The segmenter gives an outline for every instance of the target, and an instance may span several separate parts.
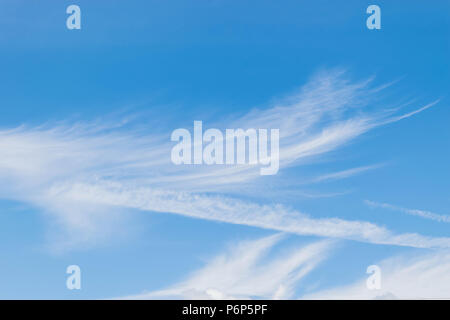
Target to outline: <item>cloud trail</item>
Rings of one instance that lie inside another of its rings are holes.
[[[368,290],[366,284],[366,278],[360,279],[349,285],[320,291],[303,296],[302,299],[351,299],[355,300],[380,299],[450,299],[450,254],[448,250],[441,252],[436,252],[420,255],[413,258],[406,256],[399,256],[390,258],[377,263],[381,270],[381,288],[377,290]]]
[[[371,170],[376,169],[382,166],[381,164],[375,164],[377,165],[372,165],[360,167],[353,168],[337,172],[326,174],[319,176],[312,180],[312,182],[320,182],[334,180],[346,178],[356,175],[363,172]]]
[[[143,188],[128,187],[121,184],[108,182],[99,182],[95,184],[87,184],[83,183],[60,185],[51,189],[49,194],[45,198],[58,198],[67,204],[76,203],[103,205],[110,207],[122,207],[157,212],[173,213],[189,217],[256,227],[295,234],[353,240],[378,244],[384,244],[425,248],[439,247],[444,248],[450,248],[450,237],[427,237],[414,233],[396,234],[385,228],[372,223],[361,221],[353,221],[336,218],[326,218],[316,219],[297,211],[289,209],[282,205],[265,205],[222,196],[210,196],[204,194]]]
[[[411,215],[420,217],[440,222],[450,223],[450,216],[446,215],[443,215],[435,213],[429,211],[414,209],[409,209],[389,204],[385,203],[381,203],[368,200],[364,200],[366,204],[372,207],[377,207],[405,213]]]
[[[260,188],[255,194],[258,198],[270,189],[260,190],[261,185],[270,187],[276,177],[266,178],[262,185],[258,167],[249,165],[231,166],[176,166],[170,162],[170,131],[165,135],[124,125],[120,122],[107,125],[92,124],[25,126],[0,131],[0,197],[25,202],[37,207],[55,219],[70,235],[65,241],[57,241],[58,245],[94,242],[114,224],[112,216],[121,210],[131,208],[148,211],[174,213],[191,217],[271,229],[298,234],[349,239],[382,244],[392,244],[419,247],[449,247],[449,239],[427,237],[415,234],[397,234],[368,222],[350,221],[337,218],[317,219],[283,206],[244,201],[225,195],[245,189],[250,194],[253,186]],[[403,115],[394,114],[399,110],[391,108],[369,112],[364,110],[373,108],[380,92],[371,88],[372,79],[356,82],[349,81],[340,69],[317,74],[296,93],[284,101],[262,110],[256,109],[231,121],[210,124],[218,128],[280,128],[280,170],[309,163],[347,144],[368,131],[383,125],[404,119],[429,108],[432,104]],[[338,179],[363,171],[365,167],[344,172],[323,175],[317,179]]]
[[[296,287],[301,280],[329,255],[329,251],[334,246],[331,241],[319,241],[290,251],[284,254],[274,256],[272,252],[274,247],[284,238],[279,234],[255,240],[241,242],[232,246],[224,253],[220,254],[207,263],[204,267],[196,271],[181,282],[165,289],[128,296],[119,299],[245,299],[287,299],[292,298]]]

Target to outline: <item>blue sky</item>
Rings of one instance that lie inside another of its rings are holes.
[[[448,220],[450,201],[449,102],[450,6],[447,1],[279,1],[35,1],[3,0],[0,5],[0,147],[0,298],[55,299],[246,297],[279,298],[355,297],[368,298],[390,295],[407,298],[450,297],[450,266]],[[170,133],[177,128],[192,128],[194,120],[202,120],[206,128],[230,128],[258,126],[280,128],[280,150],[305,150],[283,158],[275,176],[260,176],[250,169],[245,176],[232,169],[223,177],[219,167],[175,166],[170,160]],[[369,290],[365,287],[366,267],[380,264],[383,277],[381,290]],[[66,289],[66,266],[78,264],[82,271],[82,290]],[[66,7],[79,4],[82,14],[81,30],[66,29]],[[366,8],[373,3],[381,7],[381,30],[366,29]],[[424,281],[411,281],[422,273]],[[315,143],[320,136],[327,142]]]

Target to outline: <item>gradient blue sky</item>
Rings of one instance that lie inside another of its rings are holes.
[[[138,144],[123,148],[130,137],[163,139],[163,143],[170,143],[170,132],[179,127],[191,128],[194,120],[203,120],[205,125],[218,123],[225,126],[256,108],[267,110],[293,96],[323,74],[342,82],[343,88],[374,76],[369,88],[392,84],[378,93],[356,92],[355,100],[368,99],[362,110],[345,109],[336,121],[348,120],[352,112],[373,115],[399,107],[389,118],[404,115],[438,100],[432,107],[404,119],[368,130],[333,149],[283,169],[274,177],[258,177],[244,184],[226,186],[206,184],[200,193],[224,196],[261,205],[279,204],[314,218],[339,218],[344,220],[369,222],[386,228],[396,234],[415,233],[448,243],[449,223],[418,216],[414,209],[450,216],[450,153],[449,106],[450,6],[449,1],[202,1],[39,1],[1,0],[0,5],[0,146],[0,180],[0,298],[87,299],[123,297],[175,286],[228,250],[234,253],[233,244],[270,237],[276,230],[194,218],[159,210],[145,210],[100,202],[102,214],[91,226],[102,237],[90,236],[66,247],[65,240],[79,237],[80,228],[61,221],[87,209],[86,219],[95,214],[98,205],[67,203],[50,197],[43,200],[42,193],[56,182],[76,181],[82,175],[97,175],[106,180],[117,174],[123,183],[128,172],[125,166],[119,175],[104,157],[117,156],[128,152],[145,157]],[[295,285],[295,291],[287,298],[295,298],[355,283],[366,278],[366,266],[394,257],[448,256],[446,248],[418,248],[330,237],[334,239],[326,253],[317,253],[323,260]],[[91,143],[87,150],[94,155],[85,160],[82,153],[68,153],[84,161],[99,161],[97,167],[72,172],[60,158],[49,161],[51,171],[39,170],[48,149],[40,134],[54,130],[65,132],[52,137],[63,145]],[[286,234],[256,267],[269,266],[278,253],[290,253],[327,238],[314,235]],[[82,272],[82,291],[69,291],[65,285],[65,268],[71,264],[80,265]],[[367,30],[365,9],[371,4],[380,5],[382,14],[382,30]],[[78,4],[82,12],[82,30],[66,29],[66,6]],[[223,294],[266,297],[271,288],[252,293],[251,289]],[[66,128],[79,123],[87,124],[79,140]],[[327,175],[368,166],[375,166],[357,173],[335,175],[336,179],[326,179]],[[165,154],[162,174],[171,170],[170,154]],[[179,191],[192,191],[188,180],[175,188]],[[110,138],[122,137],[104,150],[100,147]],[[395,293],[396,284],[390,284],[389,292],[401,296],[402,289]],[[132,183],[143,188],[153,186],[144,181]],[[211,279],[211,288],[224,290]],[[92,128],[109,126],[99,134]],[[442,266],[450,266],[450,259],[443,258]],[[425,296],[431,292],[418,290],[417,296]],[[27,171],[33,165],[40,173]],[[436,289],[434,297],[446,294]],[[146,141],[145,147],[152,147],[152,142]],[[251,281],[242,275],[242,282]],[[378,203],[369,205],[365,199]]]

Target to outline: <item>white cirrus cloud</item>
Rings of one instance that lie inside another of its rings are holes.
[[[179,214],[191,217],[246,225],[299,234],[350,239],[383,244],[393,244],[420,247],[449,247],[449,239],[426,237],[415,234],[397,234],[369,222],[349,221],[337,218],[317,219],[280,205],[267,205],[239,200],[222,195],[244,190],[251,194],[252,184],[260,189],[253,195],[264,201],[262,186],[270,187],[276,177],[260,177],[258,166],[176,166],[170,160],[170,130],[166,135],[119,124],[108,126],[95,124],[45,125],[38,127],[20,126],[16,128],[0,130],[0,181],[0,197],[25,202],[40,208],[67,231],[70,236],[54,242],[59,246],[95,242],[105,234],[111,233],[115,223],[111,216],[120,218],[120,211],[127,208]],[[430,107],[433,103],[399,116],[398,109],[388,105],[382,110],[373,106],[379,103],[380,89],[372,86],[372,79],[356,82],[348,80],[343,71],[335,70],[317,74],[304,87],[284,101],[262,110],[255,110],[228,122],[210,123],[216,128],[280,128],[280,159],[281,171],[288,167],[302,165],[341,147],[374,128],[410,117]],[[361,167],[342,173],[323,175],[318,179],[341,178],[364,171]]]
[[[423,218],[439,222],[443,222],[450,223],[450,216],[446,215],[439,214],[425,210],[415,209],[410,209],[390,204],[371,201],[369,200],[365,200],[365,203],[371,207],[375,207],[387,209],[389,210],[396,211]]]
[[[371,165],[367,166],[357,167],[349,169],[331,173],[326,173],[328,174],[321,175],[313,179],[311,182],[321,182],[330,181],[334,180],[347,178],[367,171],[372,170],[379,168],[383,166],[382,164],[374,164],[376,165]]]
[[[363,278],[351,284],[344,286],[321,291],[306,295],[301,298],[306,299],[450,299],[450,252],[446,250],[424,254],[413,257],[407,256],[399,256],[390,258],[377,263],[381,271],[381,285],[380,289],[368,289],[366,285],[367,278]]]
[[[281,234],[274,235],[250,241],[243,241],[229,247],[227,251],[213,258],[202,268],[194,272],[184,280],[165,289],[127,296],[121,299],[226,299],[288,299],[294,296],[296,287],[302,279],[330,254],[330,249],[334,247],[332,241],[324,240],[312,243],[299,248],[291,249],[287,252],[273,256],[274,246],[284,238]]]
[[[94,183],[74,183],[54,185],[44,199],[58,199],[67,204],[103,205],[108,207],[129,208],[147,211],[171,213],[202,219],[256,227],[295,234],[353,240],[377,244],[383,244],[424,248],[450,248],[450,237],[429,237],[413,233],[407,233],[397,234],[385,228],[369,222],[336,218],[324,218],[318,219],[278,204],[272,205],[256,203],[218,195],[214,195],[157,189],[131,187],[117,182],[103,181],[98,181]]]

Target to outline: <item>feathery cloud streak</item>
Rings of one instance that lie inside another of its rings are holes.
[[[170,132],[166,136],[131,128],[78,124],[71,126],[45,126],[34,128],[21,127],[0,131],[0,178],[3,182],[0,191],[2,197],[28,202],[50,212],[72,233],[80,233],[86,242],[96,233],[100,233],[103,223],[116,208],[135,208],[143,210],[174,213],[192,217],[272,229],[295,233],[419,247],[449,247],[449,238],[429,238],[414,234],[396,235],[386,229],[367,222],[349,221],[336,218],[324,219],[315,219],[279,205],[266,205],[242,201],[219,195],[223,191],[229,192],[241,184],[257,184],[260,178],[258,166],[174,166],[170,160]],[[430,107],[432,104],[400,116],[392,108],[370,113],[365,112],[380,93],[379,88],[371,88],[369,80],[354,83],[346,79],[342,71],[320,72],[297,93],[281,104],[262,110],[254,110],[228,124],[214,124],[214,127],[280,128],[280,163],[281,169],[311,161],[317,156],[325,154],[353,140],[370,129],[406,118]],[[348,173],[332,176],[338,178],[348,176]],[[203,191],[216,192],[216,195],[206,195]]]
[[[202,268],[191,275],[185,280],[166,289],[129,296],[123,299],[226,299],[285,299],[292,298],[297,284],[304,277],[329,255],[329,251],[334,246],[331,241],[324,240],[313,243],[277,256],[269,255],[274,246],[282,240],[282,236],[278,234],[256,240],[241,242],[230,247],[228,251],[215,257]]]
[[[357,281],[349,285],[313,293],[302,297],[304,299],[450,299],[450,253],[446,250],[442,252],[436,252],[420,255],[413,258],[405,256],[399,256],[387,259],[377,263],[381,269],[381,288],[378,290],[369,290],[366,286],[366,278]]]
[[[375,207],[387,209],[404,213],[415,216],[421,217],[427,219],[433,220],[439,222],[443,222],[450,223],[450,216],[446,215],[443,215],[435,213],[429,211],[414,209],[409,209],[389,204],[385,203],[381,203],[368,200],[364,200],[366,204],[372,207]]]

